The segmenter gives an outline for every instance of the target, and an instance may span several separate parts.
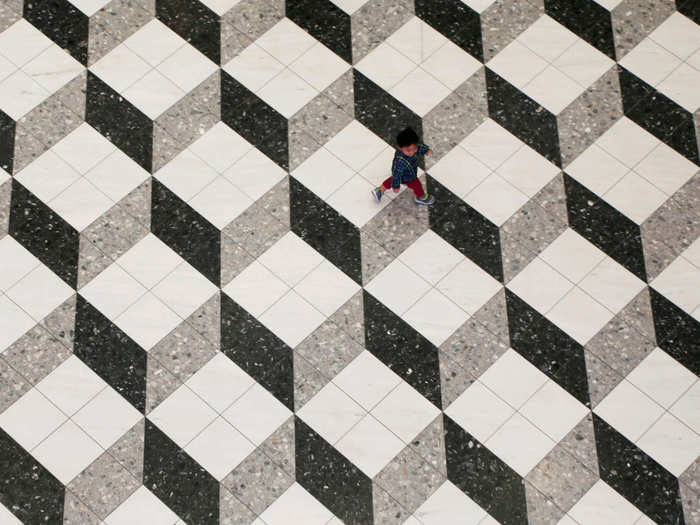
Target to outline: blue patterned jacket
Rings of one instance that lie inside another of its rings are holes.
[[[392,189],[398,189],[402,183],[407,183],[417,178],[418,159],[417,155],[424,155],[431,149],[424,144],[419,144],[417,153],[410,157],[406,155],[399,149],[396,150],[392,164]]]

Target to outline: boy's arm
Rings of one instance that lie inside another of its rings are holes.
[[[421,143],[418,147],[418,154],[424,155],[430,151],[431,151],[431,148],[430,147],[426,145]]]
[[[401,181],[402,177],[402,173],[403,163],[399,162],[398,163],[395,157],[392,166],[392,189],[397,190],[400,188]]]

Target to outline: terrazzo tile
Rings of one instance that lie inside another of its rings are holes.
[[[91,511],[92,510],[70,491],[66,491],[64,503],[63,520],[63,525],[100,525],[101,521],[97,515]]]
[[[244,504],[222,485],[220,488],[220,521],[221,525],[249,525],[255,521],[256,515]]]
[[[0,413],[2,413],[23,395],[30,390],[32,385],[22,378],[22,376],[9,365],[4,359],[0,358]]]
[[[137,423],[111,446],[107,451],[111,455],[115,458],[132,474],[135,479],[139,480],[143,480],[144,438],[145,419],[142,419]]]
[[[28,331],[3,353],[3,357],[22,377],[33,385],[40,381],[71,356],[71,349],[41,325],[37,325]]]
[[[330,320],[322,324],[307,338],[295,348],[296,352],[328,378],[334,377],[351,361],[363,351],[363,347],[347,333]]]
[[[441,345],[440,350],[470,373],[473,377],[477,378],[502,356],[508,348],[507,340],[501,340],[492,333],[480,322],[472,318],[467,321],[446,341]]]
[[[484,38],[484,60],[489,61],[541,16],[545,10],[541,2],[533,2],[518,0],[497,0],[481,13],[482,31]]]
[[[329,317],[329,321],[345,332],[360,345],[364,346],[365,337],[364,322],[364,307],[361,292],[358,292],[353,296]]]
[[[89,24],[88,51],[88,65],[91,66],[143,26],[155,16],[154,6],[149,10],[147,5],[137,0],[113,0],[90,17]]]
[[[666,19],[674,11],[674,3],[669,0],[622,0],[612,11],[612,20],[614,32],[616,57],[619,61]]]

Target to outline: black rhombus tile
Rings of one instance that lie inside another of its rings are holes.
[[[478,60],[483,61],[483,48],[480,15],[464,2],[460,0],[415,0],[415,6],[416,16],[420,18]]]
[[[13,168],[15,137],[15,133],[16,125],[14,120],[8,115],[1,110],[0,111],[0,167],[9,174],[12,174]]]
[[[151,229],[155,235],[206,277],[219,287],[221,275],[221,233],[218,229],[158,180],[153,177],[152,188]]]
[[[501,525],[528,525],[525,488],[522,478],[505,463],[448,416],[444,415],[445,443],[448,479],[498,521]]]
[[[364,293],[365,337],[367,349],[381,361],[437,407],[442,408],[440,367],[438,349],[418,332],[365,290]]]
[[[655,332],[658,345],[670,355],[696,374],[700,376],[700,322],[682,310],[657,291],[649,287]]]
[[[221,351],[270,392],[290,410],[294,410],[293,350],[227,295],[222,292],[221,297]]]
[[[151,491],[185,522],[200,525],[215,525],[219,523],[220,486],[218,481],[150,421],[146,420],[145,431],[143,484]]]
[[[695,23],[700,25],[700,3],[695,0],[676,0],[676,6],[678,11],[695,22]]]
[[[286,16],[308,32],[315,38],[337,54],[347,62],[352,64],[352,46],[351,17],[336,5],[329,0],[286,0]]]
[[[364,525],[373,523],[372,483],[370,478],[301,420],[295,416],[296,481],[306,490],[329,509],[347,525]]]
[[[361,245],[359,229],[323,200],[316,195],[293,177],[290,177],[290,216],[291,230],[356,282],[362,285]]]
[[[499,228],[475,209],[458,197],[432,177],[427,176],[427,185],[428,193],[435,196],[436,204],[429,209],[430,229],[439,235],[446,241],[500,282],[504,280],[503,266]]]
[[[56,478],[28,452],[0,427],[0,503],[12,512],[22,523],[31,524],[59,524],[63,523],[65,488],[61,482]],[[31,413],[26,417],[34,417]]]
[[[24,4],[24,18],[40,30],[60,46],[68,51],[77,61],[86,66],[88,57],[88,47],[89,17],[67,0],[50,0],[32,1],[26,0]]]
[[[597,415],[593,414],[595,436],[600,475],[601,479],[659,524],[685,525],[678,479],[669,472]]]
[[[615,46],[611,12],[600,4],[593,0],[544,0],[546,13],[603,53],[615,61]]]
[[[289,170],[289,155],[288,122],[286,118],[226,72],[221,71],[221,120],[284,169]]]
[[[221,46],[221,25],[219,16],[198,0],[156,0],[156,15],[159,20],[169,27],[216,64],[220,64]]]
[[[586,406],[590,406],[590,396],[583,347],[512,292],[506,288],[506,300],[510,341],[510,346]]]
[[[40,200],[15,179],[13,178],[10,208],[9,227],[9,234],[62,279],[72,288],[76,288],[77,281],[79,250],[79,233],[58,214]]]
[[[565,173],[564,180],[568,218],[570,227],[642,280],[647,280],[640,227],[630,219],[615,208],[574,179]]]
[[[88,71],[87,87],[86,122],[97,130],[147,171],[152,171],[153,149],[153,121],[93,73]]]
[[[144,414],[146,403],[146,386],[147,354],[144,350],[80,295],[77,295],[74,354],[128,401],[140,412]]]
[[[543,107],[514,86],[487,67],[486,72],[487,95],[489,115],[492,119],[542,155],[551,162],[561,167],[561,154],[556,116]]]

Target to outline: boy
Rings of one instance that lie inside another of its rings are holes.
[[[372,193],[377,203],[381,200],[383,193],[391,187],[394,193],[398,193],[402,183],[408,186],[415,194],[415,202],[422,205],[430,206],[434,204],[435,200],[433,196],[428,196],[424,191],[421,183],[417,176],[418,159],[415,154],[428,155],[434,152],[427,146],[419,143],[418,135],[410,128],[406,128],[397,135],[398,148],[395,153],[392,165],[392,176],[386,179],[381,186],[374,189]]]

